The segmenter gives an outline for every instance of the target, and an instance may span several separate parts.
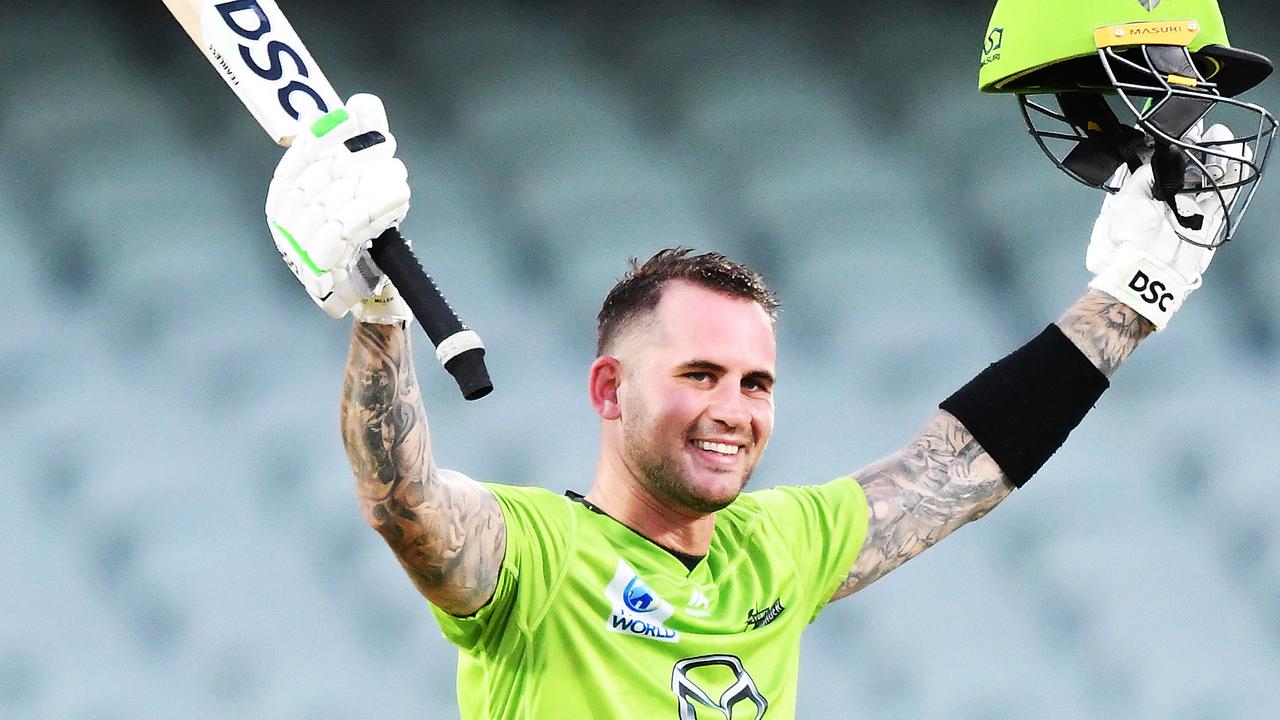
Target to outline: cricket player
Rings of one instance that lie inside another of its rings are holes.
[[[1166,326],[1201,279],[1261,174],[1260,136],[1237,137],[1209,118],[1227,69],[1254,60],[1227,46],[1216,3],[1124,0],[1049,3],[1001,0],[983,50],[986,89],[1059,94],[1063,112],[1046,112],[1077,131],[1075,151],[1054,161],[1078,179],[1109,189],[1086,250],[1090,287],[1041,333],[949,396],[905,448],[842,477],[819,484],[744,490],[773,433],[778,299],[756,272],[719,254],[668,249],[634,265],[603,301],[596,330],[598,355],[588,372],[588,396],[599,419],[599,455],[586,495],[483,481],[437,465],[410,351],[410,313],[386,278],[359,277],[355,261],[376,235],[406,218],[410,190],[381,101],[371,95],[353,96],[343,118],[328,117],[293,142],[272,179],[266,210],[280,251],[318,305],[337,318],[351,312],[356,319],[341,407],[341,427],[365,518],[388,543],[460,652],[457,691],[462,715],[469,720],[531,718],[793,718],[795,713],[800,634],[828,604],[854,594],[972,520],[980,518],[1033,476],[1107,389],[1110,377],[1147,335]],[[1139,99],[1124,122],[1098,108],[1099,88]],[[1052,65],[1048,60],[1081,63],[1089,83],[1068,83],[1070,73],[1025,80]],[[1154,43],[1103,44],[1154,20]],[[1021,38],[1074,27],[1060,45],[1022,44]]]

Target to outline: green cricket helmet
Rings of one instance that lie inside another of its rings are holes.
[[[1256,190],[1278,124],[1267,109],[1234,98],[1269,77],[1273,65],[1264,55],[1231,47],[1217,0],[997,0],[984,41],[978,84],[983,92],[1016,94],[1030,132],[1057,167],[1084,184],[1114,192],[1125,175],[1150,162],[1156,175],[1155,196],[1169,203],[1184,228],[1200,230],[1204,217],[1179,213],[1175,196],[1213,193],[1229,218],[1209,247],[1231,239]],[[1213,124],[1223,124],[1238,135],[1224,140],[1220,132],[1205,132]]]

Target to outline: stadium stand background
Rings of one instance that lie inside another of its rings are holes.
[[[462,402],[417,335],[417,357],[441,462],[482,479],[586,490],[593,467],[597,426],[584,394],[595,309],[627,258],[673,244],[722,249],[760,268],[783,295],[777,434],[755,486],[825,481],[891,451],[908,439],[943,396],[1053,320],[1086,286],[1083,252],[1099,198],[1052,169],[1024,133],[1013,100],[975,92],[976,64],[989,4],[929,0],[785,6],[762,3],[513,3],[286,3],[287,12],[337,88],[384,96],[416,191],[406,231],[465,319],[485,336],[498,391],[475,405]],[[0,355],[0,718],[454,718],[454,654],[391,556],[358,513],[335,422],[349,327],[316,311],[274,254],[260,211],[276,151],[157,2],[8,6],[0,31],[0,257],[9,316]],[[1065,449],[1002,508],[854,598],[828,609],[803,646],[800,718],[1280,718],[1280,538],[1273,508],[1280,415],[1280,179],[1267,178],[1244,228],[1171,329],[1143,347]],[[1274,2],[1226,2],[1234,44],[1280,57]],[[1248,97],[1280,110],[1280,80]]]

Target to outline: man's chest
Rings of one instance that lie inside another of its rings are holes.
[[[669,571],[641,559],[598,554],[581,558],[555,594],[533,640],[536,662],[573,668],[576,684],[589,694],[633,709],[655,703],[675,717],[759,717],[767,707],[782,718],[793,704],[800,635],[808,620],[802,588],[792,566],[746,559],[736,568],[700,568],[689,574],[675,562]]]
[[[751,557],[734,558],[731,563],[709,558],[691,573],[672,558],[654,558],[652,554],[628,557],[621,553],[596,551],[575,556],[573,572],[567,574],[551,601],[543,624],[558,636],[610,652],[620,651],[669,656],[681,654],[683,648],[708,648],[749,652],[753,648],[794,644],[808,620],[805,589],[792,564]]]

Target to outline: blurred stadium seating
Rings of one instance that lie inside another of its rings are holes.
[[[441,461],[485,480],[586,490],[594,463],[596,426],[583,392],[597,305],[628,259],[674,243],[722,249],[761,268],[783,295],[778,433],[756,485],[825,481],[896,448],[950,390],[1051,321],[1086,285],[1082,254],[1098,199],[1051,169],[1024,134],[1012,100],[976,93],[974,64],[986,3],[645,3],[481,2],[284,5],[336,86],[384,96],[414,184],[415,209],[405,229],[461,313],[488,340],[496,394],[465,405],[419,338],[418,361]],[[392,557],[360,520],[335,422],[349,327],[317,313],[280,264],[261,224],[261,201],[277,154],[157,4],[73,2],[7,9],[0,36],[0,251],[10,313],[0,352],[0,719],[455,717],[453,654]],[[823,616],[805,644],[799,718],[1280,718],[1280,533],[1267,500],[1280,484],[1271,446],[1280,435],[1280,186],[1267,179],[1244,228],[1172,329],[1144,346],[1070,444],[1008,506]],[[1229,3],[1234,43],[1276,56],[1276,7],[1263,1]],[[1250,97],[1280,109],[1280,80]]]

